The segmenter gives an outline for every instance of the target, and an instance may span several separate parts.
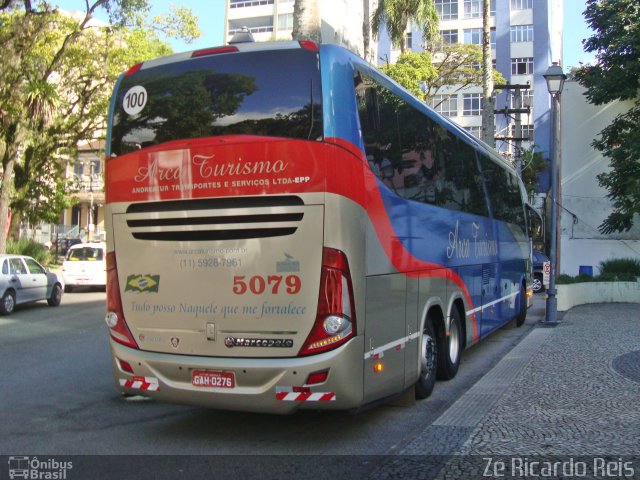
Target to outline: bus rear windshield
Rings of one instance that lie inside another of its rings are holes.
[[[253,135],[311,140],[322,140],[321,82],[317,54],[304,49],[222,54],[202,57],[141,70],[123,80],[117,94],[111,133],[111,155],[119,155],[169,141],[225,135]]]

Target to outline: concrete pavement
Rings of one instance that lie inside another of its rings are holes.
[[[400,450],[397,456],[387,458],[375,478],[554,478],[640,478],[640,306],[636,304],[593,304],[576,307],[565,313],[557,327],[550,328],[540,321],[524,340],[434,422]],[[540,469],[548,464],[548,458],[557,461],[555,475],[548,476]]]

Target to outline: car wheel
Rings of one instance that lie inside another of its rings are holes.
[[[15,295],[13,291],[7,290],[0,301],[0,314],[5,315],[11,314],[15,308]]]
[[[53,288],[50,296],[47,300],[49,306],[53,306],[55,307],[60,305],[62,297],[62,293],[63,293],[61,286],[59,284],[55,284]]]
[[[536,274],[535,276],[534,274],[533,285],[533,291],[534,293],[538,293],[544,290],[544,288],[541,276]]]
[[[448,337],[444,335],[438,339],[438,358],[437,367],[438,365],[437,375],[438,379],[447,380],[454,378],[457,373],[460,361],[460,357],[462,344],[462,333],[460,313],[454,305],[451,314],[450,333]]]
[[[417,399],[423,399],[430,396],[435,385],[438,359],[437,348],[437,343],[432,319],[427,317],[421,339],[420,371],[420,375],[415,387],[415,394]]]

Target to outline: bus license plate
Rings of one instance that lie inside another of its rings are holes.
[[[235,378],[233,372],[208,371],[196,370],[192,372],[192,385],[198,387],[230,388],[235,388]]]

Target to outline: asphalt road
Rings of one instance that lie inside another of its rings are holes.
[[[451,381],[437,383],[433,396],[424,401],[386,404],[355,415],[345,412],[304,412],[290,416],[277,416],[220,411],[148,401],[122,400],[115,390],[112,378],[107,328],[104,323],[104,292],[80,291],[64,295],[61,307],[48,307],[46,302],[20,307],[10,317],[0,317],[0,356],[2,392],[0,396],[0,455],[306,455],[365,456],[370,459],[359,464],[359,472],[373,467],[376,456],[392,454],[412,440],[490,369],[527,334],[542,315],[543,302],[538,298],[523,328],[505,327],[463,354],[459,375]]]

